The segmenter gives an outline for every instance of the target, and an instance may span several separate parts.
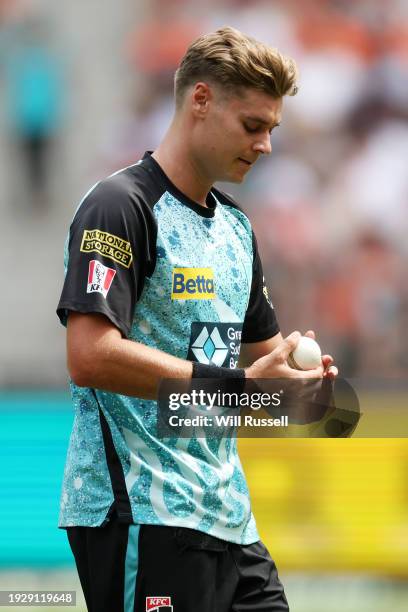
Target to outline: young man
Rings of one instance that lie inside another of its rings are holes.
[[[85,196],[72,222],[65,258],[66,278],[57,312],[68,331],[68,364],[75,415],[64,479],[60,526],[66,528],[89,610],[97,612],[172,610],[176,612],[283,611],[289,608],[274,564],[259,539],[234,439],[222,440],[218,445],[206,439],[160,439],[155,436],[157,387],[162,378],[264,378],[300,376],[285,361],[301,335],[296,331],[283,340],[263,282],[262,267],[249,220],[230,197],[212,187],[215,181],[241,182],[260,156],[271,153],[270,134],[281,121],[283,95],[295,93],[296,66],[279,53],[227,26],[194,42],[187,51],[175,76],[176,111],[171,126],[156,152],[99,183]],[[306,377],[336,376],[331,356],[324,356],[321,368],[300,374]],[[228,338],[232,333],[235,340],[234,351]],[[240,347],[240,367],[236,367]]]

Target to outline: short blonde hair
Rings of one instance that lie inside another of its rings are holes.
[[[250,37],[231,27],[226,26],[212,33],[201,36],[189,46],[175,74],[175,93],[176,107],[180,106],[187,88],[193,84],[201,80],[219,85],[231,93],[238,92],[243,88],[251,88],[263,91],[275,98],[280,98],[286,95],[295,95],[297,91],[296,81],[297,75],[297,67],[293,60],[280,54],[277,50]]]

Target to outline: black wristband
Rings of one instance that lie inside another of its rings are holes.
[[[245,379],[245,370],[240,368],[230,369],[231,368],[220,367],[212,365],[208,365],[197,362],[193,362],[192,378],[214,378],[233,379],[231,378],[240,379]]]

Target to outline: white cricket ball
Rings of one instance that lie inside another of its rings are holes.
[[[313,339],[306,336],[302,336],[299,341],[297,346],[290,354],[288,358],[288,363],[290,367],[300,370],[309,370],[317,368],[321,363],[321,350],[317,342]]]

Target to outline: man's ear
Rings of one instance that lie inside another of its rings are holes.
[[[199,82],[194,85],[191,95],[192,107],[193,113],[198,117],[203,117],[208,113],[209,104],[213,97],[213,95],[210,87],[207,83],[203,82]]]

